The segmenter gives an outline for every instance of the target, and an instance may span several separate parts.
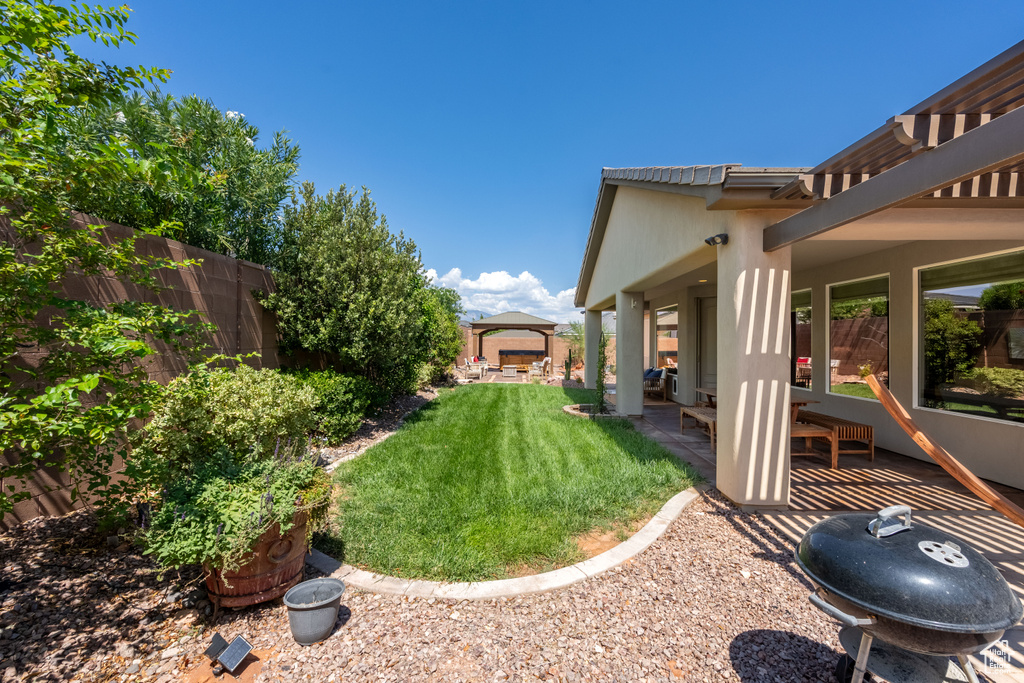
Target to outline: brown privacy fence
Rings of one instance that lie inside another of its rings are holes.
[[[211,348],[207,352],[229,355],[257,353],[262,355],[246,359],[246,363],[258,368],[278,368],[279,363],[275,316],[256,302],[252,290],[272,291],[274,285],[270,271],[266,267],[193,247],[165,238],[146,236],[136,241],[137,252],[177,261],[201,260],[200,264],[180,269],[161,269],[153,272],[161,284],[169,289],[155,293],[111,277],[68,277],[61,287],[66,297],[98,304],[137,300],[164,305],[179,310],[195,310],[203,314],[203,320],[217,325],[217,331],[207,340]],[[28,488],[32,497],[16,504],[13,513],[8,513],[0,523],[0,530],[41,515],[63,514],[71,509],[69,477],[57,468],[40,468]],[[148,374],[154,380],[166,383],[186,369],[184,360],[162,354],[146,359]],[[129,236],[131,229],[81,215],[75,219],[79,224],[104,225],[109,240]],[[21,355],[28,364],[36,363],[43,352],[26,349]],[[0,454],[0,459],[7,461],[11,454]],[[5,490],[10,481],[0,481]]]
[[[998,310],[994,311],[977,311],[967,314],[968,319],[975,321],[983,331],[980,341],[982,345],[977,363],[978,367],[1012,368],[1024,369],[1024,359],[1011,357],[1009,340],[1010,330],[1024,328],[1024,310]]]
[[[888,372],[888,317],[868,317],[831,321],[831,359],[840,361],[836,372],[840,375],[858,375],[860,366],[870,362],[872,371],[879,374]]]

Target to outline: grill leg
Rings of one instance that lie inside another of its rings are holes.
[[[867,671],[867,663],[873,640],[873,636],[865,632],[862,632],[861,640],[858,652],[853,675],[851,683],[863,683],[865,675]]]
[[[979,683],[979,679],[973,666],[966,655],[958,655],[957,658],[970,683]]]

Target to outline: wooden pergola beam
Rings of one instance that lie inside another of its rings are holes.
[[[773,225],[764,229],[763,248],[767,253],[934,192],[943,188],[1024,160],[1024,108],[1018,108],[915,157]]]

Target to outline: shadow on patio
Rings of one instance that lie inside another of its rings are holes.
[[[789,511],[759,513],[759,517],[786,537],[795,545],[811,525],[831,515],[848,512],[875,512],[893,504],[905,504],[913,508],[913,520],[950,533],[964,539],[997,567],[1017,594],[1024,600],[1024,530],[985,504],[936,464],[901,455],[877,447],[874,463],[859,455],[840,456],[840,470],[831,470],[825,452],[820,459],[803,457],[793,460]],[[696,429],[679,430],[678,405],[649,405],[645,404],[643,418],[635,421],[637,429],[665,446],[678,457],[691,463],[713,484],[715,480],[715,455],[711,452],[708,437]],[[1018,626],[1005,633],[1015,670],[1011,673],[988,673],[988,679],[998,682],[1024,682],[1024,627]],[[1024,491],[989,482],[997,490],[1018,505],[1024,506]],[[793,449],[802,450],[802,440],[794,440]],[[975,661],[979,669],[985,662]]]

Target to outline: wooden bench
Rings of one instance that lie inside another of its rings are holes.
[[[686,428],[683,420],[687,417],[694,419],[699,425],[703,424],[706,428],[709,434],[712,451],[716,450],[716,428],[717,412],[715,408],[703,407],[680,406],[680,432],[684,432]]]
[[[817,438],[829,441],[831,453],[831,469],[838,469],[839,440],[835,436],[833,428],[812,424],[800,423],[792,423],[790,427],[790,438],[803,438],[805,442],[805,452],[791,452],[791,456],[812,456],[821,454],[814,451],[812,445],[812,440]]]
[[[833,429],[833,450],[839,454],[867,454],[869,462],[874,460],[874,439],[872,426],[840,418],[804,410],[800,410],[796,421]],[[868,449],[844,449],[840,446],[842,441],[855,441],[866,442]]]

